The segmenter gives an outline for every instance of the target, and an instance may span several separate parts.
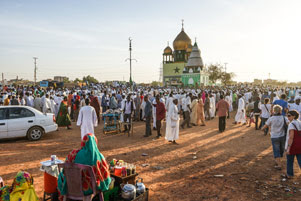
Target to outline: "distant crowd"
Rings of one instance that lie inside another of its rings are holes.
[[[44,89],[37,87],[27,87],[3,88],[0,97],[0,104],[5,106],[14,105],[22,105],[32,107],[44,113],[55,113],[58,125],[71,129],[71,120],[76,121],[78,126],[81,126],[82,133],[82,137],[89,133],[94,133],[93,129],[101,120],[101,114],[118,110],[122,113],[120,120],[131,124],[134,121],[144,121],[146,125],[145,128],[145,137],[152,136],[152,130],[156,130],[157,138],[161,138],[162,122],[166,122],[165,139],[171,143],[176,144],[179,137],[179,128],[189,128],[192,126],[206,126],[206,122],[218,116],[219,120],[218,128],[221,133],[226,130],[226,118],[230,118],[230,112],[236,111],[233,124],[240,124],[248,126],[255,124],[255,130],[262,129],[265,135],[270,134],[275,161],[275,169],[281,169],[281,165],[280,160],[286,151],[288,158],[287,176],[293,176],[292,167],[292,163],[293,159],[290,153],[290,149],[293,145],[294,131],[301,131],[300,115],[301,111],[301,88],[280,88],[243,86],[205,87],[201,89],[189,89],[158,87],[156,88],[136,86],[134,90],[127,86],[114,87],[101,84],[83,88],[63,89]],[[301,165],[301,152],[294,155],[297,156],[299,164]],[[180,116],[183,115],[183,120],[180,124]],[[126,126],[125,131],[131,128]]]

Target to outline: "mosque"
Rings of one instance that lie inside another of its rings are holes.
[[[191,40],[184,30],[184,26],[182,21],[182,27],[181,31],[177,36],[173,42],[173,50],[169,45],[164,49],[163,56],[163,86],[188,87],[194,87],[207,86],[209,82],[209,74],[205,71],[201,55],[201,53],[196,41],[192,47]]]

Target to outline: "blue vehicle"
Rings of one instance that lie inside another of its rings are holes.
[[[40,82],[40,87],[48,87],[49,86],[49,82],[45,80],[41,81]]]

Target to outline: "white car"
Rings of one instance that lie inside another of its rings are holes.
[[[9,138],[22,137],[26,137],[30,140],[39,140],[44,133],[48,133],[57,130],[58,126],[55,122],[55,118],[54,114],[49,114],[51,113],[44,114],[34,108],[26,106],[0,106],[0,139]]]

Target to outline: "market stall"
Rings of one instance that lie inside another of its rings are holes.
[[[104,122],[104,126],[103,131],[104,134],[111,133],[120,133],[121,131],[121,123],[120,119],[122,114],[121,110],[110,110],[112,109],[108,110],[104,113],[102,113],[103,118]]]
[[[123,160],[119,160],[113,159],[110,163],[110,169],[111,175],[113,182],[111,183],[112,185],[108,191],[104,192],[105,201],[148,201],[148,197],[149,191],[145,186],[143,183],[143,179],[138,177],[139,174],[136,171],[136,166],[132,164],[124,162]]]
[[[124,126],[130,127],[132,128],[128,130],[128,136],[132,135],[133,133],[133,123],[131,122],[124,122],[123,119],[123,114],[122,110],[118,109],[114,110],[110,109],[103,113],[102,112],[102,116],[104,121],[103,133],[106,134],[113,133],[117,134],[122,132],[123,130],[124,132]]]

